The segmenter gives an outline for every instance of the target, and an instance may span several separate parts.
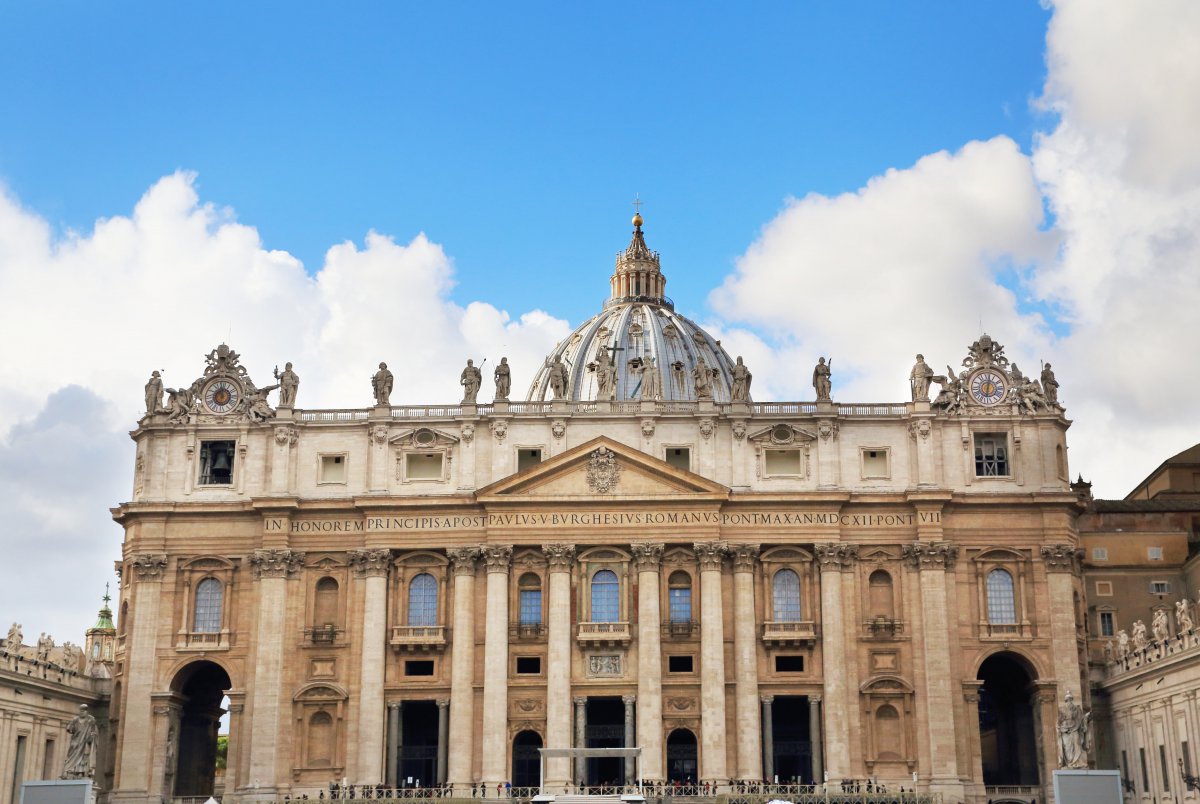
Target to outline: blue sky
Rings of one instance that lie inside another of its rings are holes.
[[[27,205],[58,227],[87,231],[97,218],[127,213],[151,182],[179,168],[197,171],[202,199],[230,207],[258,229],[266,248],[287,250],[317,271],[327,247],[375,229],[405,241],[423,230],[454,258],[462,301],[482,293],[505,310],[540,307],[575,322],[589,315],[603,296],[612,254],[626,239],[632,194],[644,198],[650,243],[663,252],[672,295],[683,310],[702,316],[706,296],[790,195],[849,192],[889,167],[910,165],[925,154],[1006,133],[1027,151],[1037,119],[1029,101],[1041,92],[1046,11],[1035,2],[767,3],[736,7],[718,3],[603,6],[584,4],[154,4],[11,3],[0,10],[0,106],[10,111],[0,130],[0,178]]]

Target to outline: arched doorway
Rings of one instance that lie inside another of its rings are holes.
[[[696,782],[698,770],[697,757],[697,741],[694,733],[688,729],[680,728],[671,732],[667,740],[667,773],[668,781],[684,784]]]
[[[521,731],[514,737],[512,749],[512,765],[511,782],[514,787],[537,787],[540,783],[540,758],[538,749],[542,748],[543,744],[540,735],[532,731]]]
[[[217,763],[219,723],[224,711],[221,704],[232,684],[224,669],[212,661],[197,661],[178,671],[171,688],[180,699],[181,708],[177,734],[170,737],[177,741],[177,748],[168,747],[167,756],[177,756],[176,768],[166,768],[174,773],[173,793],[175,797],[207,797],[213,794]]]
[[[1036,785],[1040,783],[1035,736],[1035,723],[1031,697],[1034,674],[1026,661],[1017,654],[1002,652],[988,657],[980,667],[977,677],[982,683],[979,696],[979,721],[984,784],[989,786],[1004,785]]]

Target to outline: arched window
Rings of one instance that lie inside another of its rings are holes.
[[[799,575],[791,569],[780,569],[773,577],[772,587],[774,620],[780,622],[798,622],[801,618]]]
[[[121,604],[119,620],[118,621],[118,633],[123,635],[127,633],[128,620],[129,616],[129,604],[127,600]]]
[[[880,617],[891,619],[894,615],[893,583],[891,575],[884,570],[877,570],[869,576],[869,613],[871,618]]]
[[[435,626],[437,622],[437,601],[438,591],[436,578],[427,573],[422,573],[415,576],[411,581],[409,586],[408,607],[408,626]]]
[[[619,583],[617,575],[612,570],[600,570],[593,575],[591,583],[591,618],[593,622],[617,622],[620,616],[619,599]]]
[[[328,712],[320,711],[311,716],[308,726],[308,766],[313,767],[328,767],[332,765],[333,758],[334,730],[332,717]]]
[[[682,571],[676,571],[669,576],[668,585],[669,620],[673,623],[686,623],[692,621],[692,588],[690,575]]]
[[[1016,624],[1016,613],[1013,578],[1007,570],[997,568],[990,571],[987,576],[986,585],[989,622],[993,624]]]
[[[902,760],[903,742],[899,713],[893,706],[885,704],[877,709],[875,714],[876,722],[875,736],[876,740],[876,754],[878,759],[885,760]]]
[[[519,590],[519,624],[525,626],[542,624],[542,598],[541,579],[534,573],[526,573],[521,576],[518,584]]]
[[[196,587],[193,626],[193,631],[199,633],[215,633],[221,631],[221,620],[223,596],[223,589],[221,583],[217,579],[209,577],[201,581]]]
[[[339,587],[338,583],[334,578],[326,576],[320,579],[316,584],[314,606],[314,627],[321,628],[335,626],[338,620],[338,601]]]

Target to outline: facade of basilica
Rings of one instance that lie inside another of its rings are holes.
[[[754,402],[749,368],[674,308],[638,215],[630,245],[619,253],[604,307],[550,353],[523,401],[510,401],[508,367],[490,369],[496,399],[480,402],[484,374],[473,364],[462,370],[463,402],[428,406],[392,405],[393,374],[381,363],[363,409],[305,410],[291,365],[260,387],[225,344],[213,350],[191,387],[164,390],[157,375],[147,384],[147,412],[137,429],[133,497],[112,511],[125,530],[110,718],[116,745],[112,798],[140,802],[209,795],[221,784],[227,801],[316,794],[332,782],[444,788],[469,797],[477,785],[560,788],[636,780],[708,783],[710,790],[753,781],[838,784],[855,778],[943,794],[945,801],[984,802],[1001,789],[1047,800],[1055,768],[1079,765],[1058,725],[1068,695],[1089,706],[1078,519],[1085,508],[1068,483],[1065,416],[1049,366],[1038,380],[1025,377],[998,343],[984,334],[941,375],[920,359],[896,370],[911,377],[910,401],[842,403],[830,364],[814,360],[812,402]],[[541,763],[538,748],[640,748],[640,757],[552,757]],[[229,740],[223,777],[213,779],[219,718],[228,711]]]

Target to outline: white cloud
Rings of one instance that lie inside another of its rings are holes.
[[[441,247],[420,235],[405,245],[371,232],[361,248],[349,242],[332,247],[314,278],[287,252],[265,250],[255,228],[236,222],[231,211],[199,202],[193,174],[177,173],[157,181],[129,215],[98,221],[93,231],[56,238],[46,222],[9,195],[0,195],[0,337],[10,348],[0,362],[0,462],[0,486],[16,511],[8,543],[16,546],[23,560],[9,563],[0,584],[0,615],[24,619],[27,632],[46,629],[77,642],[86,623],[79,614],[93,610],[119,550],[121,530],[107,519],[106,508],[128,497],[133,447],[126,434],[141,412],[142,387],[151,369],[162,369],[166,386],[190,383],[203,370],[203,355],[223,339],[240,352],[257,384],[271,383],[271,368],[291,360],[302,377],[298,403],[303,407],[366,407],[372,402],[369,379],[379,361],[387,360],[398,378],[392,401],[447,402],[459,399],[458,374],[467,357],[510,358],[515,389],[523,389],[552,346],[571,331],[565,322],[536,310],[513,318],[483,301],[461,307],[450,300],[454,266]],[[24,583],[30,566],[53,571],[64,581],[53,606]]]

